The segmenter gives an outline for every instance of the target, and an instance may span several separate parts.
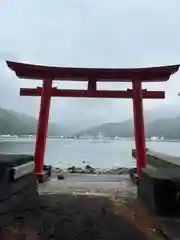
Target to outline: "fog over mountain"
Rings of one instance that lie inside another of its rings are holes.
[[[144,118],[146,122],[150,122],[154,121],[158,119],[165,118],[173,118],[180,117],[180,104],[162,104],[159,108],[155,108],[151,110],[147,111],[144,112]]]
[[[0,103],[1,107],[13,110],[37,117],[39,110],[39,98],[27,97],[19,97],[19,87],[35,87],[42,84],[41,81],[20,80],[6,67],[5,60],[11,60],[35,64],[80,67],[90,67],[129,68],[173,64],[180,64],[180,16],[179,12],[180,6],[180,0],[169,1],[141,0],[134,1],[130,0],[114,0],[110,1],[102,0],[81,0],[77,1],[71,0],[63,0],[45,1],[41,0],[21,1],[22,0],[13,1],[7,0],[0,3],[0,13],[1,17],[0,26],[0,72],[1,76],[0,81]],[[132,100],[116,99],[89,99],[57,98],[52,100],[50,117],[52,121],[69,128],[78,130],[107,122],[120,122],[132,117]],[[149,89],[166,91],[166,100],[148,100],[144,101],[144,107],[147,113],[154,112],[150,115],[168,115],[168,117],[173,115],[180,116],[178,103],[180,99],[177,94],[180,90],[180,73],[178,72],[166,83],[154,83],[144,84],[143,87]],[[86,88],[88,83],[65,82],[56,82],[53,84],[61,88]],[[131,84],[121,84],[112,83],[99,85],[99,89],[126,89],[131,87]],[[150,118],[148,114],[146,118]]]

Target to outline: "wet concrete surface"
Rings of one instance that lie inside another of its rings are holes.
[[[39,189],[40,197],[35,210],[29,209],[18,214],[11,222],[7,228],[3,230],[2,235],[0,239],[4,240],[19,239],[41,239],[45,240],[48,239],[81,240],[98,240],[135,239],[141,240],[150,239],[164,239],[154,231],[152,219],[148,218],[145,211],[134,203],[136,200],[136,187],[130,181],[128,175],[81,175],[72,175],[63,180],[59,180],[53,179],[50,181],[39,185]]]
[[[129,179],[129,175],[126,174],[122,175],[103,175],[81,174],[72,174],[67,177],[67,178],[63,180],[59,180],[53,179],[49,182],[44,183],[39,186],[39,190],[40,194],[63,193],[69,193],[78,195],[79,194],[86,194],[90,193],[96,195],[112,196],[113,195],[121,197],[123,201],[132,199],[136,198],[136,186],[132,184],[130,180]]]

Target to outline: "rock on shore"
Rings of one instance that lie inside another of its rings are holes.
[[[106,171],[103,173],[110,174],[119,174],[117,175],[122,174],[128,174],[129,173],[129,169],[124,167],[119,167],[121,168],[114,168]]]
[[[60,168],[53,168],[52,172],[52,176],[55,177],[59,178],[57,179],[62,179],[66,178],[68,174],[72,174],[76,173],[83,174],[103,174],[116,175],[127,174],[129,173],[129,169],[124,167],[115,168],[106,170],[93,168],[92,166],[88,165],[86,165],[85,168],[81,168],[73,166],[68,168],[69,169],[64,170]]]

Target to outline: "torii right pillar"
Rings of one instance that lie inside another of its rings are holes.
[[[136,79],[135,78],[132,82],[133,92],[133,102],[134,122],[134,131],[136,150],[136,156],[137,166],[137,170],[138,176],[141,169],[146,167],[146,142],[144,124],[143,107],[142,88],[142,84],[140,80]]]

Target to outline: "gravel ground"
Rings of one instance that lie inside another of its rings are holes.
[[[135,224],[133,220],[134,215],[131,209],[125,208],[124,206],[134,200],[136,196],[136,188],[132,185],[127,176],[94,176],[90,175],[86,176],[73,175],[63,180],[52,180],[39,186],[40,197],[35,209],[28,209],[18,214],[11,222],[7,228],[2,233],[0,239],[4,240],[19,239],[17,240],[37,239],[47,240],[45,239],[57,240],[61,239],[68,240],[116,240],[125,239],[132,240],[136,239],[141,240],[145,240],[148,234]],[[143,223],[146,216],[142,215]],[[147,230],[150,226],[143,227]],[[162,239],[160,238],[149,238],[152,239]]]
[[[57,240],[61,239],[68,240],[83,240],[98,239],[109,240],[124,239],[133,240],[135,239],[142,240],[146,239],[140,231],[136,229],[132,223],[124,218],[114,214],[107,198],[94,196],[74,196],[62,194],[58,195],[54,194],[47,196],[41,196],[40,199],[41,202],[39,211],[35,213],[29,212],[24,212],[11,222],[11,226],[4,233],[3,239],[36,239],[53,239]]]

